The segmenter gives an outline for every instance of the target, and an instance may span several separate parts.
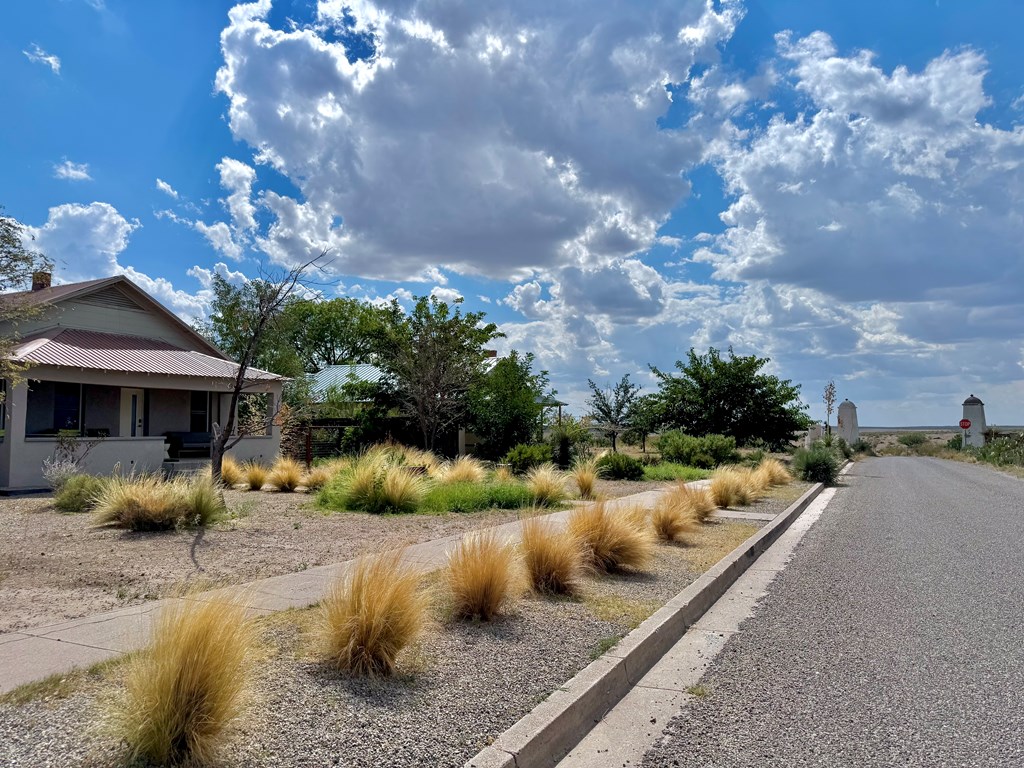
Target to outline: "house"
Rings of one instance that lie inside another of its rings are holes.
[[[94,474],[109,473],[118,464],[122,471],[176,471],[190,459],[193,465],[208,458],[212,424],[224,422],[238,368],[236,363],[127,278],[120,276],[51,287],[49,273],[36,273],[31,290],[0,295],[2,302],[21,302],[41,308],[33,319],[19,323],[12,360],[27,367],[19,383],[0,382],[6,394],[0,409],[3,434],[0,444],[0,492],[45,487],[42,465],[70,436],[81,453],[88,447],[83,469]],[[229,453],[238,460],[254,459],[273,460],[280,447],[280,428],[272,423],[281,400],[284,377],[249,368],[245,392],[257,395],[249,404],[267,412],[263,434],[244,437]],[[0,325],[0,334],[10,336],[14,329]]]

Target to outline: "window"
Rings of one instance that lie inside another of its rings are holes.
[[[210,426],[209,415],[210,393],[199,391],[191,391],[190,420],[189,432],[206,432],[210,431]]]
[[[27,396],[26,435],[53,435],[63,432],[81,433],[81,384],[46,381],[30,381]]]

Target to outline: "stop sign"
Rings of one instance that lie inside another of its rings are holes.
[[[962,419],[959,423],[960,429],[966,430],[970,428],[972,422],[968,419]]]

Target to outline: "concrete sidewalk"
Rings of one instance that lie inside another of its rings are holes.
[[[169,604],[183,598],[169,598],[109,612],[0,635],[0,693],[5,693],[21,685],[81,667],[86,667],[144,647],[148,642],[154,613]],[[211,600],[242,594],[253,613],[264,615],[291,608],[305,608],[320,601],[331,583],[346,572],[356,560],[321,566],[202,593],[186,599]],[[404,558],[424,573],[443,567],[448,553],[462,537],[458,534],[406,547]],[[651,509],[665,488],[608,501],[607,505],[612,509],[640,505]],[[497,533],[513,543],[520,539],[520,523],[516,521],[495,527]],[[564,510],[545,516],[552,521],[563,526],[572,510]],[[752,513],[719,511],[721,517],[749,517]],[[701,486],[707,481],[698,481],[690,485]]]

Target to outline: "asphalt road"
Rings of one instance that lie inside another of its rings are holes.
[[[878,458],[856,463],[826,511],[806,536],[752,618],[730,639],[701,682],[707,694],[693,699],[669,724],[661,742],[645,756],[642,766],[1024,766],[1024,481],[981,467],[925,458]]]

